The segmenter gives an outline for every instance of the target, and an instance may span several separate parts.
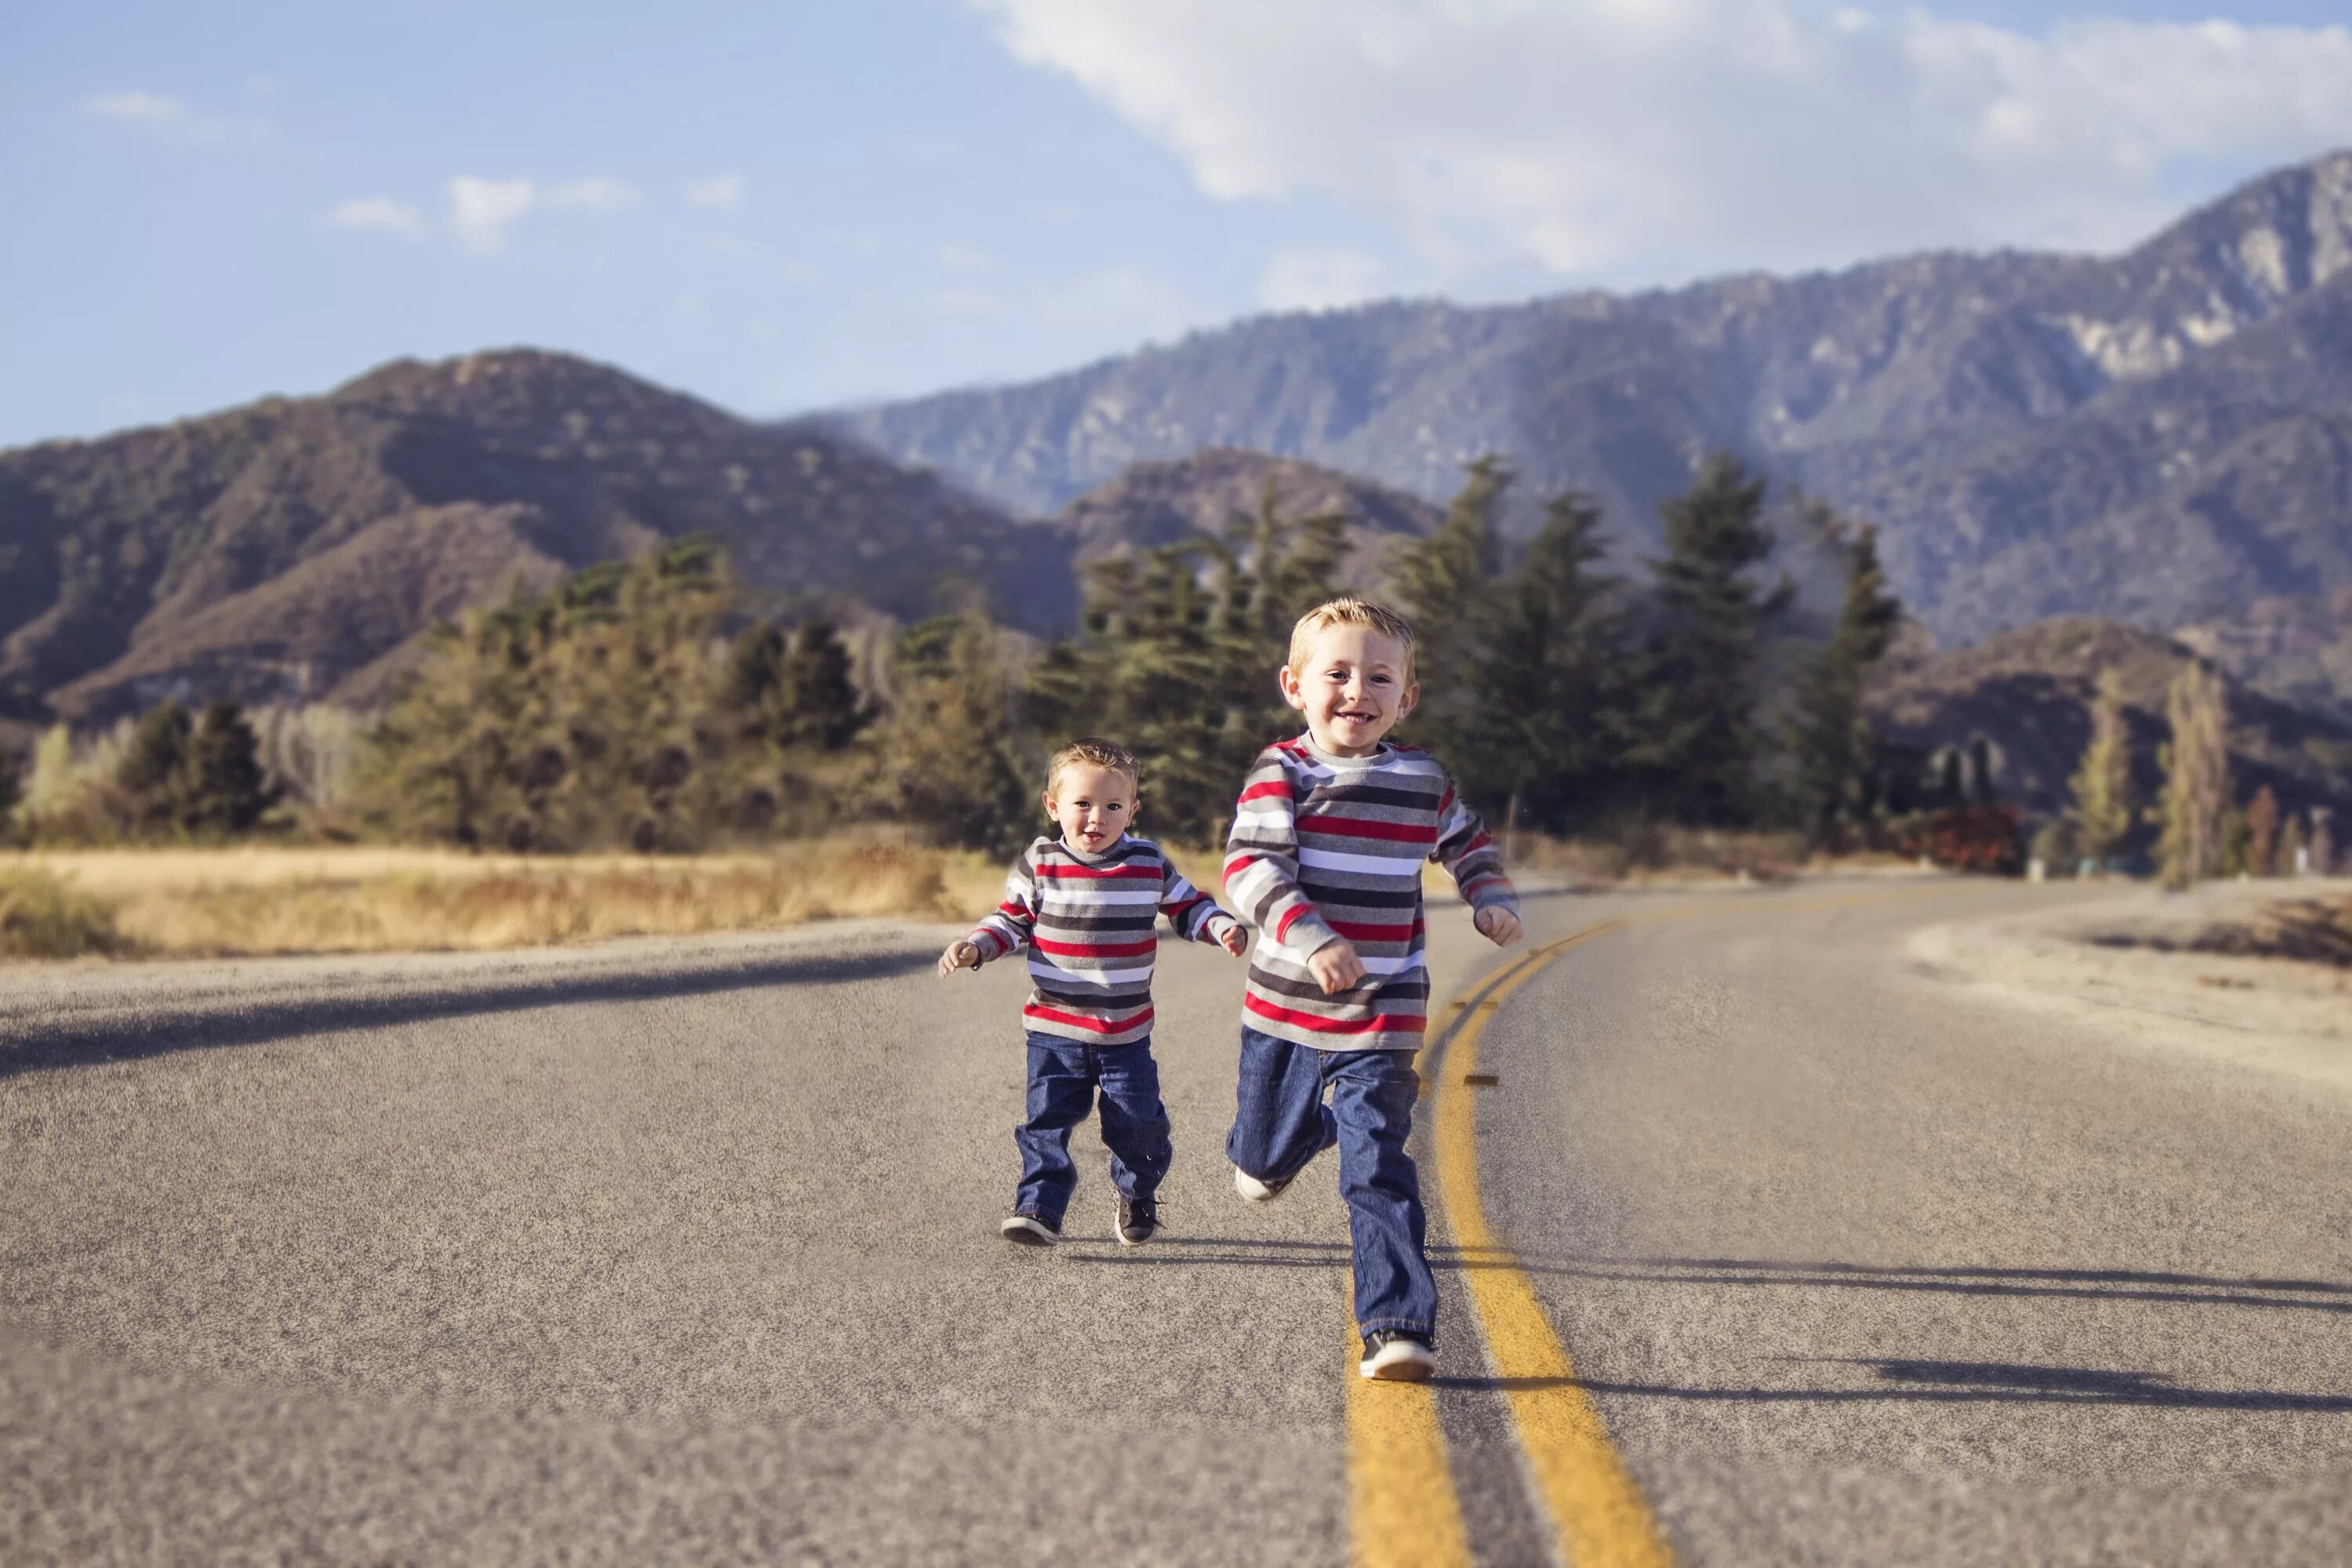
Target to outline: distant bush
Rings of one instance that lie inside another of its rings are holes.
[[[105,900],[81,891],[53,874],[35,868],[0,869],[0,959],[51,959],[117,954],[128,947],[118,928],[113,907]]]
[[[1906,855],[1923,856],[1940,868],[1973,873],[2014,876],[2023,871],[2024,846],[2018,813],[2011,806],[1995,805],[1950,808],[1906,822],[1897,829],[1897,838]]]

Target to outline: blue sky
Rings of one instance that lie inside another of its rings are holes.
[[[274,393],[320,391],[388,358],[524,343],[583,352],[756,416],[1047,372],[1262,309],[1323,307],[1394,292],[1487,300],[1583,286],[1628,287],[1750,267],[1828,265],[1927,244],[2117,245],[2252,170],[2352,142],[2352,40],[2324,5],[2288,0],[2213,6],[2158,3],[2067,15],[2003,0],[1920,8],[1747,0],[860,0],[856,5],[142,5],[17,0],[0,14],[0,195],[11,218],[0,251],[0,446],[161,421]]]

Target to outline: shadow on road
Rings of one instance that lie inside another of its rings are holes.
[[[2352,1396],[2296,1394],[2274,1391],[2179,1387],[2160,1373],[2025,1364],[1924,1361],[1829,1362],[1868,1368],[1878,1385],[1831,1388],[1706,1387],[1562,1378],[1437,1377],[1434,1385],[1500,1393],[1573,1386],[1595,1394],[1742,1403],[2017,1403],[2276,1413],[2352,1413]]]
[[[2110,1300],[2247,1307],[2352,1314],[2352,1284],[2314,1280],[2126,1270],[2000,1268],[1881,1267],[1838,1262],[1707,1258],[1510,1256],[1450,1250],[1444,1263],[1461,1269],[1513,1266],[1529,1274],[1620,1283],[1832,1289],[1945,1293],[1969,1296]]]
[[[147,1011],[129,1002],[96,1019],[86,1015],[0,1024],[0,1079],[44,1069],[100,1062],[139,1059],[180,1051],[256,1045],[317,1035],[547,1007],[697,996],[778,985],[834,984],[894,977],[928,969],[937,960],[928,952],[778,958],[676,971],[589,972],[392,994],[302,998],[247,1005],[214,1001],[200,1009],[184,1005],[175,1013],[168,1000]]]

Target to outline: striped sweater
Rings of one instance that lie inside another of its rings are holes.
[[[1244,1023],[1263,1033],[1326,1050],[1416,1049],[1425,1028],[1429,994],[1421,871],[1425,859],[1439,860],[1474,909],[1517,907],[1497,848],[1434,758],[1416,748],[1383,743],[1371,757],[1347,760],[1322,752],[1304,735],[1261,752],[1247,775],[1237,806],[1224,868],[1226,892],[1256,933],[1244,1000]],[[1351,942],[1368,973],[1355,987],[1327,997],[1307,966],[1308,956],[1338,936]]]
[[[1156,920],[1163,912],[1180,936],[1211,943],[1237,922],[1179,873],[1155,843],[1129,836],[1091,860],[1055,839],[1040,837],[1018,858],[1008,878],[1004,900],[969,936],[984,963],[1026,947],[1034,990],[1023,1011],[1027,1029],[1100,1047],[1126,1045],[1150,1037],[1153,1017],[1151,985],[1157,949]]]

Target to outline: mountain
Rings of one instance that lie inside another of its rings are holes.
[[[1058,519],[1073,540],[1080,564],[1118,553],[1162,547],[1198,534],[1222,538],[1235,519],[1255,519],[1269,499],[1278,517],[1294,518],[1328,511],[1345,515],[1355,549],[1348,576],[1364,586],[1378,580],[1396,543],[1427,535],[1443,521],[1444,510],[1410,493],[1312,464],[1231,448],[1211,448],[1178,460],[1139,463],[1070,503]]]
[[[556,354],[515,350],[428,364],[396,361],[319,398],[268,400],[226,413],[88,442],[57,442],[0,454],[0,715],[100,721],[173,692],[251,701],[294,696],[381,695],[386,665],[430,621],[667,539],[704,532],[725,542],[747,583],[798,595],[843,598],[907,618],[934,611],[950,578],[979,584],[1010,621],[1040,631],[1067,624],[1076,608],[1067,532],[1021,522],[934,476],[900,467],[823,427],[754,424],[603,366]]]
[[[2070,798],[2069,782],[2090,735],[2089,710],[2102,669],[2114,667],[2123,678],[2136,794],[2143,805],[2155,802],[2161,779],[2157,750],[2168,739],[2167,692],[2182,666],[2200,656],[2180,642],[2114,622],[2089,618],[2060,618],[1998,636],[1976,647],[1891,663],[1869,693],[1868,710],[1882,742],[1927,755],[1984,739],[1990,743],[2001,797],[2037,816],[2062,810]],[[2245,686],[2226,674],[2232,793],[2241,805],[2267,784],[2288,812],[2322,805],[2352,820],[2352,721],[2304,711]]]
[[[1230,445],[1329,464],[1433,500],[1450,494],[1467,458],[1495,449],[1523,470],[1519,526],[1542,493],[1576,487],[1601,500],[1629,554],[1654,542],[1656,501],[1684,488],[1700,454],[1726,447],[1877,524],[1894,585],[1941,638],[1964,641],[2057,614],[2105,614],[2159,629],[2230,613],[2261,595],[2326,593],[2352,585],[2352,152],[2256,179],[2119,257],[1929,254],[1792,278],[1743,276],[1632,296],[1589,292],[1483,309],[1425,300],[1258,318],[1027,384],[955,392],[834,415],[832,423],[898,459],[929,466],[1023,511],[1052,510],[1129,465]]]
[[[2328,596],[2288,595],[2259,599],[2233,616],[2181,627],[2176,634],[2181,642],[2242,681],[2278,700],[2352,723],[2352,587]]]

